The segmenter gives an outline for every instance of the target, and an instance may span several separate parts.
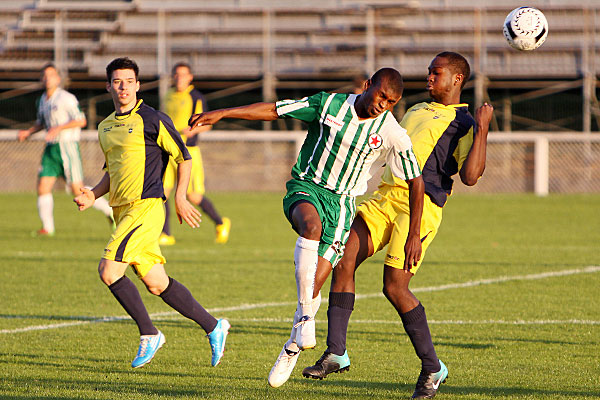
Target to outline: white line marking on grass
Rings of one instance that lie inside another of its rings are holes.
[[[484,279],[444,285],[418,288],[413,288],[412,291],[416,293],[421,292],[430,292],[461,288],[472,287],[512,281],[534,280],[580,274],[600,272],[600,266],[588,266],[588,267],[526,275],[505,276],[501,277]],[[130,319],[130,316],[115,316],[113,317],[103,317],[70,322],[42,325],[31,326],[22,328],[8,329],[4,329],[0,330],[0,334],[6,334],[62,328],[66,327],[106,322],[111,322]],[[269,303],[243,304],[236,306],[209,309],[210,313],[223,312],[240,311],[264,308],[291,306],[296,305],[296,302],[273,302]],[[169,317],[179,314],[173,311],[150,314],[151,318]],[[383,297],[383,293],[370,293],[372,294],[357,295],[356,299],[362,299],[379,297]],[[594,325],[596,321],[591,321],[587,324]],[[515,322],[499,322],[498,323],[517,323]],[[323,303],[329,300],[324,298]],[[431,323],[444,323],[431,321]],[[555,323],[567,323],[559,321]],[[568,321],[579,321],[577,320],[565,320]],[[552,323],[549,319],[547,323]]]

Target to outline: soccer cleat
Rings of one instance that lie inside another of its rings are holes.
[[[224,352],[226,339],[227,337],[229,328],[231,327],[229,322],[225,319],[219,319],[216,326],[211,333],[207,334],[211,348],[212,356],[211,360],[211,364],[213,367],[218,365],[220,362]]]
[[[320,380],[326,378],[331,373],[342,373],[348,371],[350,368],[350,360],[347,351],[341,356],[326,351],[317,362],[312,366],[304,368],[302,375],[307,378],[320,379]]]
[[[140,338],[140,343],[137,355],[132,362],[132,368],[137,368],[141,367],[150,362],[155,355],[158,350],[162,347],[166,340],[164,335],[160,331],[155,335],[142,335]]]
[[[289,378],[295,366],[300,354],[300,350],[294,352],[290,350],[286,349],[286,345],[284,345],[282,350],[278,357],[269,374],[268,379],[269,385],[274,388],[282,386]]]
[[[296,342],[298,346],[301,350],[313,349],[316,345],[315,330],[315,319],[307,315],[303,315],[300,319],[298,323],[293,326],[296,328]]]
[[[223,244],[227,243],[229,236],[231,225],[231,220],[228,218],[224,217],[223,219],[222,217],[222,224],[216,225],[216,232],[215,243],[219,244]]]
[[[175,244],[176,242],[174,236],[170,235],[168,235],[163,232],[160,236],[159,239],[159,245],[164,246],[170,246]]]
[[[34,232],[33,231],[31,235],[34,237],[53,237],[55,233],[54,232],[50,232],[43,228],[39,230]]]
[[[439,361],[441,367],[440,371],[431,373],[424,370],[421,370],[412,399],[430,399],[435,396],[441,383],[445,382],[448,375],[448,369],[441,360]]]

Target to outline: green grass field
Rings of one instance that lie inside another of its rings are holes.
[[[199,230],[175,225],[176,246],[164,249],[168,273],[187,286],[199,301],[218,317],[226,317],[233,323],[222,364],[215,368],[210,367],[210,350],[203,331],[190,321],[176,314],[158,298],[142,290],[143,298],[158,327],[166,334],[167,342],[150,365],[136,371],[129,368],[139,340],[135,324],[124,316],[124,311],[97,277],[96,267],[109,234],[108,224],[95,209],[80,214],[65,193],[55,195],[56,237],[32,239],[31,232],[39,228],[34,194],[0,194],[0,252],[3,262],[0,272],[0,398],[5,399],[388,399],[410,398],[421,366],[394,310],[381,295],[382,253],[363,264],[357,275],[357,299],[348,334],[348,349],[352,364],[349,373],[335,374],[322,381],[303,379],[300,370],[318,359],[325,347],[327,303],[323,304],[317,316],[317,348],[303,353],[289,382],[276,390],[267,386],[267,374],[287,337],[296,299],[293,269],[294,234],[281,212],[281,194],[236,193],[211,195],[218,208],[233,221],[232,237],[226,246],[213,245],[213,225],[207,219]],[[449,377],[436,399],[595,399],[600,397],[600,195],[551,196],[543,199],[528,195],[484,196],[455,196],[449,201],[439,235],[433,243],[418,274],[412,279],[412,287],[426,308],[437,353],[449,368]],[[327,298],[329,282],[322,294]],[[131,270],[128,275],[138,283]]]

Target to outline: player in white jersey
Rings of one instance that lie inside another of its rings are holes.
[[[246,106],[217,110],[192,116],[189,123],[193,129],[203,125],[212,125],[224,118],[235,118],[251,120],[274,120],[280,117],[300,119],[308,124],[308,133],[291,173],[292,178],[287,184],[287,193],[283,201],[285,215],[299,235],[294,252],[298,300],[292,331],[269,375],[269,384],[275,388],[287,381],[295,365],[301,350],[312,348],[316,346],[314,317],[320,305],[320,289],[331,270],[341,258],[355,212],[355,197],[366,191],[371,168],[379,160],[385,162],[393,170],[395,175],[407,181],[410,189],[411,228],[406,244],[406,261],[412,265],[420,260],[421,248],[419,230],[423,201],[424,186],[410,140],[404,129],[400,127],[390,111],[401,98],[403,87],[401,75],[395,69],[385,68],[376,72],[365,84],[365,91],[361,94],[320,93],[300,100],[285,100],[274,103],[258,103]]]
[[[43,226],[36,234],[50,236],[54,235],[55,230],[53,214],[53,202],[52,189],[58,177],[63,177],[74,193],[78,194],[83,186],[83,168],[79,148],[79,144],[81,128],[86,126],[87,122],[85,117],[79,108],[78,102],[75,96],[60,87],[61,78],[56,68],[52,64],[48,64],[42,68],[42,81],[46,90],[39,100],[36,121],[33,127],[18,132],[18,140],[22,142],[31,135],[43,129],[46,130],[46,146],[42,157],[37,188],[38,196],[38,211]],[[106,200],[102,198],[94,206],[106,215],[112,225],[112,212]]]

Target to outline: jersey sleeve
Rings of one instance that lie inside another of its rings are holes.
[[[459,172],[461,168],[468,155],[473,143],[473,125],[469,130],[467,134],[460,138],[457,146],[453,154],[453,158],[454,157],[458,165]]]
[[[397,132],[390,136],[396,138],[388,153],[386,162],[395,177],[405,180],[411,180],[421,176],[421,171],[412,147],[412,143],[404,128],[403,128],[396,122],[387,129],[393,129]]]
[[[170,118],[165,114],[159,111],[159,127],[157,141],[158,145],[164,150],[171,155],[178,164],[186,160],[192,159],[179,133],[175,128]]]
[[[199,97],[195,98],[193,110],[193,114],[197,114],[208,111],[208,109],[206,101],[204,97],[205,96],[200,95]]]
[[[306,122],[310,122],[319,118],[321,109],[321,101],[323,97],[323,92],[322,92],[315,95],[297,100],[283,100],[276,102],[276,108],[278,116],[285,118],[294,118]]]
[[[79,102],[75,96],[69,93],[70,95],[66,97],[65,106],[68,115],[71,120],[78,120],[85,119],[85,116],[81,110],[79,106]]]

